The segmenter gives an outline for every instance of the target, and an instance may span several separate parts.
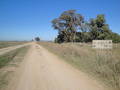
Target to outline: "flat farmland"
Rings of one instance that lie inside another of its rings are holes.
[[[10,41],[6,42],[8,41],[0,41],[0,49],[12,46],[19,45],[26,43],[27,42],[20,42],[14,41],[16,42]]]

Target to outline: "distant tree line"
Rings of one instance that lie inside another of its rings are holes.
[[[108,24],[106,24],[105,16],[102,14],[96,16],[98,17],[90,19],[89,21],[85,21],[83,16],[80,14],[76,13],[76,10],[67,10],[69,11],[64,11],[60,16],[52,21],[52,27],[53,25],[54,29],[57,29],[58,31],[58,35],[56,39],[55,37],[55,42],[59,43],[68,42],[91,42],[93,40],[114,40],[112,41],[116,43],[120,42],[120,35],[111,31]]]

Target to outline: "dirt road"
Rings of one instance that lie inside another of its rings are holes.
[[[33,43],[31,47],[31,48],[21,64],[21,65],[17,71],[14,75],[13,78],[8,86],[8,89],[6,90],[108,90],[104,88],[102,88],[104,87],[97,82],[86,75],[86,74],[75,69],[73,67],[66,63],[55,55],[49,52],[44,48],[34,43]]]
[[[5,48],[0,49],[0,55],[2,55],[6,53],[16,49],[19,48],[26,46],[31,44],[32,43],[28,43],[26,44],[18,45]]]

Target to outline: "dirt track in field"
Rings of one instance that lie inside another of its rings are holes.
[[[84,73],[80,71],[77,70],[65,62],[55,55],[48,51],[44,48],[37,44],[33,43],[29,51],[25,57],[23,61],[18,69],[15,73],[13,77],[13,81],[12,79],[9,85],[7,90],[107,90],[95,80],[94,80]]]
[[[6,53],[16,49],[19,48],[20,48],[31,44],[29,43],[26,44],[18,45],[5,48],[0,49],[0,55],[2,55]]]

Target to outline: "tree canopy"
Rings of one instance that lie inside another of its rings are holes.
[[[76,33],[78,29],[78,27],[79,29],[84,21],[84,19],[82,15],[78,14],[77,14],[75,10],[68,10],[70,11],[66,11],[61,14],[60,17],[57,18],[52,21],[54,29],[57,29],[59,34],[58,37],[58,43],[60,39],[61,40],[63,41],[61,42],[74,42],[75,40]]]
[[[60,16],[52,21],[52,27],[53,25],[54,29],[57,29],[58,31],[58,35],[56,39],[55,38],[55,42],[61,43],[66,42],[91,42],[93,40],[107,40],[112,39],[114,43],[115,42],[120,42],[120,35],[116,33],[113,33],[110,29],[108,24],[106,24],[106,22],[105,15],[101,14],[96,16],[98,17],[94,18],[93,18],[88,21],[85,21],[83,16],[80,14],[76,13],[76,10],[67,10],[69,11],[64,11]]]
[[[35,37],[35,41],[40,41],[40,38],[39,37]]]

